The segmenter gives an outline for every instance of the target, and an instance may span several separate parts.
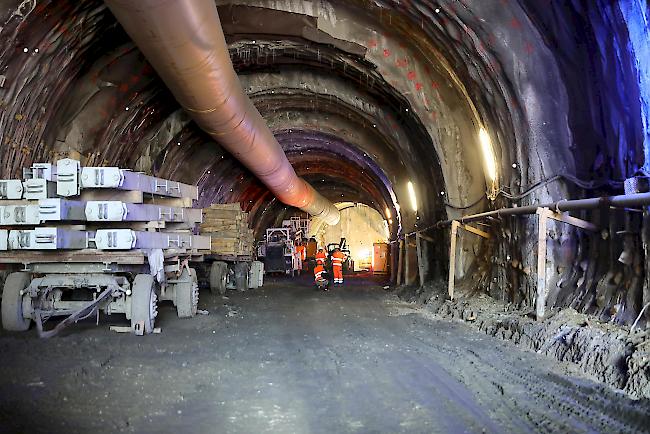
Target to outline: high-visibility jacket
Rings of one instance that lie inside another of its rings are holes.
[[[345,259],[345,255],[342,251],[338,251],[333,253],[331,258],[332,266],[335,267],[342,267],[342,263],[343,263]]]
[[[324,264],[326,260],[326,256],[325,252],[317,252],[316,255],[316,260],[318,264]]]
[[[325,271],[325,268],[321,265],[317,265],[314,269],[314,275],[315,281],[317,281],[322,279],[322,275]]]
[[[301,260],[304,261],[306,260],[306,247],[302,245],[300,245],[295,248],[300,255]]]

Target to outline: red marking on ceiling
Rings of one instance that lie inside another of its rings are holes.
[[[409,71],[407,74],[407,78],[412,81],[415,80],[416,76],[416,73],[413,71]]]
[[[401,68],[406,67],[408,63],[407,59],[405,58],[401,58],[403,59],[397,59],[396,61],[396,65]]]
[[[143,75],[150,75],[154,73],[154,71],[150,64],[145,64],[142,69],[142,71],[141,71]]]
[[[391,51],[388,49],[384,49],[383,52],[383,56],[385,57],[389,57],[391,55]]]
[[[373,39],[372,39],[368,41],[368,46],[369,48],[373,48],[377,46],[377,40]]]
[[[438,89],[439,87],[439,83],[436,81],[432,81],[431,86],[434,89]]]
[[[525,48],[524,46],[525,51],[529,54],[531,54],[534,52],[534,48],[533,44],[532,44],[528,41],[525,42]]]
[[[510,26],[513,28],[517,29],[521,29],[522,28],[522,24],[521,23],[518,19],[513,17],[510,21]]]
[[[415,85],[417,91],[421,91],[423,87],[422,83],[418,82]]]

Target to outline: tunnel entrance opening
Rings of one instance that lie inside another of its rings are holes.
[[[341,213],[341,221],[335,226],[323,225],[312,229],[312,235],[322,247],[334,243],[339,243],[341,239],[345,239],[354,264],[351,271],[357,272],[364,271],[374,271],[376,265],[380,274],[385,274],[389,272],[389,264],[387,258],[378,256],[382,253],[386,253],[387,249],[378,248],[378,254],[375,256],[375,245],[387,245],[390,236],[389,223],[385,217],[372,207],[361,203],[339,202],[337,206]],[[380,264],[380,259],[385,262]]]

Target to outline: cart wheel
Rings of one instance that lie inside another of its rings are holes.
[[[216,294],[218,293],[222,295],[226,293],[227,280],[228,270],[228,265],[224,262],[216,261],[212,263],[209,276],[211,293]]]
[[[5,281],[2,297],[1,315],[2,319],[2,325],[5,330],[12,331],[25,331],[29,329],[31,323],[31,319],[23,317],[23,297],[21,293],[31,282],[30,274],[25,272],[16,272],[9,275]]]
[[[154,326],[155,319],[157,315],[157,296],[155,290],[155,284],[153,276],[146,274],[140,274],[135,277],[132,285],[131,308],[131,325],[134,329],[138,323],[144,322],[144,334],[152,333]]]
[[[245,291],[249,289],[249,264],[245,262],[240,262],[235,264],[235,271],[236,289],[239,291]]]
[[[190,269],[184,268],[179,280],[187,281],[176,285],[175,291],[177,314],[179,318],[185,318],[194,317],[196,314],[198,305],[199,291],[198,282],[195,269],[191,268]]]

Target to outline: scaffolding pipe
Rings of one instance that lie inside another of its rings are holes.
[[[603,208],[607,207],[620,208],[650,205],[650,192],[646,193],[638,193],[594,198],[570,200],[565,199],[550,203],[535,205],[530,205],[519,207],[511,207],[465,216],[455,220],[463,223],[467,223],[485,219],[491,217],[497,217],[535,214],[538,208],[548,208],[557,212],[586,210]],[[454,220],[447,220],[438,223],[438,226],[449,225]]]
[[[296,207],[331,225],[337,224],[341,216],[333,203],[320,194],[305,180],[297,176],[280,145],[262,117],[243,90],[233,67],[214,0],[104,0],[109,8],[163,80],[177,100],[199,126],[251,171],[283,203]]]

